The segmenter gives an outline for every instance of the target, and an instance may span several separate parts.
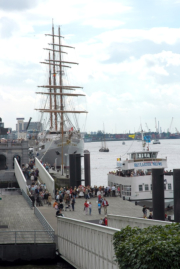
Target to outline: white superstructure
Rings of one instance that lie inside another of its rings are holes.
[[[148,151],[142,150],[144,151],[133,152],[128,154],[129,158],[122,161],[119,157],[117,160],[117,164],[118,170],[115,172],[109,172],[108,177],[108,186],[116,185],[120,186],[121,196],[128,200],[135,200],[152,199],[152,168],[167,168],[167,158],[158,158],[158,151],[152,151],[146,150]],[[173,177],[172,173],[165,172],[164,181],[165,198],[170,198],[172,203],[173,193]],[[166,204],[170,203],[170,200],[165,200]]]

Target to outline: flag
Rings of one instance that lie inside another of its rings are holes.
[[[151,137],[148,135],[146,136],[144,136],[144,141],[148,143],[152,142],[151,141]]]
[[[71,127],[69,131],[73,131],[73,127]]]
[[[133,139],[135,138],[135,134],[131,135],[128,136]]]

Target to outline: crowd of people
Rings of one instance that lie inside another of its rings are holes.
[[[140,169],[141,170],[123,170],[125,171],[120,170],[114,171],[110,171],[109,174],[112,174],[117,176],[126,177],[133,177],[138,176],[151,175],[151,172],[149,171],[145,171],[144,173],[144,171]]]
[[[110,196],[116,196],[120,191],[120,187],[116,188],[115,186],[110,187],[110,186],[105,187],[103,186],[93,186],[95,187],[81,185],[77,187],[75,186],[74,188],[70,187],[70,188],[66,187],[56,188],[55,192],[55,199],[54,203],[52,197],[54,194],[51,194],[47,189],[45,183],[40,183],[39,178],[39,170],[35,166],[34,160],[32,160],[27,164],[22,164],[22,171],[28,183],[29,196],[32,201],[33,206],[45,206],[43,205],[52,206],[55,210],[55,216],[63,216],[63,211],[75,211],[75,207],[76,199],[83,197],[85,198],[85,202],[83,202],[84,206],[84,210],[86,215],[92,215],[92,211],[97,210],[100,216],[102,214],[101,209],[103,208],[103,212],[106,217],[107,213],[107,208],[109,205],[107,198]],[[92,204],[90,198],[97,198],[97,208],[92,208]],[[107,225],[107,221],[105,216],[105,218],[100,220],[102,225]],[[42,164],[48,172],[50,165],[46,163]]]
[[[138,170],[123,170],[123,171],[119,169],[115,171],[109,171],[109,174],[112,174],[117,176],[126,177],[132,177],[139,176],[150,175],[153,173],[150,171],[145,171],[140,169]],[[171,170],[167,171],[169,170],[164,170],[164,174],[167,175],[172,175],[173,173],[173,171]]]

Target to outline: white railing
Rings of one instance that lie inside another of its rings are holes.
[[[14,158],[15,171],[15,175],[19,185],[20,189],[23,190],[27,195],[27,189],[28,191],[27,187],[27,183],[23,173],[18,163],[16,158]]]
[[[95,224],[73,219],[68,218],[64,217],[57,217],[58,233],[58,248],[62,258],[66,260],[76,268],[83,269],[101,268],[106,269],[117,269],[119,268],[115,260],[114,248],[112,242],[113,236],[115,232],[119,231],[118,229],[110,228]]]
[[[133,228],[133,227],[146,228],[150,226],[159,225],[165,226],[166,225],[171,224],[171,222],[167,221],[162,221],[150,219],[139,218],[126,216],[116,215],[108,214],[108,226],[111,227],[118,229],[121,229],[127,227],[128,225]]]
[[[39,177],[40,177],[42,182],[46,184],[46,187],[51,194],[51,195],[54,199],[55,195],[55,184],[54,180],[44,167],[41,163],[36,157],[35,160],[35,165],[37,169],[38,167],[39,173]]]

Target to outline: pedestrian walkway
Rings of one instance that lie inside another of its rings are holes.
[[[53,241],[44,230],[44,229],[40,222],[34,213],[34,210],[30,209],[30,208],[23,196],[16,191],[4,191],[3,189],[1,196],[2,200],[0,200],[0,244],[7,243],[15,243],[15,237],[18,237],[18,243],[34,243],[34,240],[36,240],[36,243],[48,243]],[[15,231],[19,231],[16,234]]]
[[[107,214],[111,214],[128,216],[135,217],[142,217],[142,207],[138,206],[135,206],[135,204],[131,202],[121,199],[123,198],[117,197],[108,197],[107,200],[109,204],[107,211]],[[95,220],[99,220],[104,217],[104,210],[102,207],[101,211],[101,215],[99,215],[98,211],[97,202],[97,198],[92,198],[87,200],[92,203],[92,212],[91,216],[87,215],[85,215],[84,206],[85,199],[83,198],[76,198],[75,209],[75,211],[62,211],[63,215],[66,217],[75,219],[79,220],[90,221],[95,222]],[[52,208],[53,202],[51,206],[45,205],[42,207],[38,207],[41,212],[50,224],[55,231],[55,234],[57,234],[57,224],[56,211],[53,207]]]

